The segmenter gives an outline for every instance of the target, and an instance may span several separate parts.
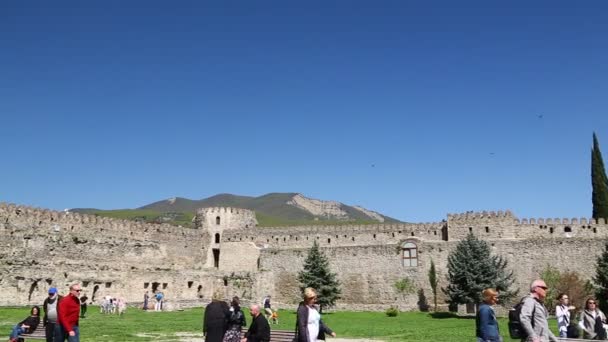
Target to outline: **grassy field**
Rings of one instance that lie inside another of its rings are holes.
[[[457,317],[447,314],[431,315],[433,314],[415,312],[401,313],[396,317],[388,317],[382,312],[337,312],[323,314],[324,321],[337,333],[338,337],[369,338],[387,341],[428,341],[465,342],[474,341],[475,327],[475,319]],[[82,342],[133,341],[202,341],[202,308],[173,312],[144,312],[130,307],[123,317],[102,315],[96,307],[90,307],[87,318],[80,321]],[[0,308],[0,337],[7,339],[12,326],[26,317],[29,312],[28,308]],[[279,311],[280,324],[271,326],[272,329],[293,330],[295,323],[295,311]],[[500,328],[505,341],[509,341],[506,319],[500,319]],[[556,324],[553,319],[550,324],[554,333]],[[251,319],[247,312],[248,325]]]

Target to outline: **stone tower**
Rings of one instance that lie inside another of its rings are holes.
[[[219,268],[220,263],[222,235],[224,231],[233,230],[253,229],[258,225],[254,211],[245,209],[226,207],[201,208],[196,212],[195,223],[195,227],[202,230],[203,234],[203,268]]]

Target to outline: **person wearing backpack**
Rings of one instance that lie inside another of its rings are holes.
[[[530,295],[523,299],[519,317],[523,334],[521,341],[532,342],[557,342],[558,340],[548,326],[548,311],[543,303],[546,296],[547,290],[548,288],[543,280],[540,279],[533,281],[530,287]]]
[[[492,308],[498,301],[498,294],[494,288],[487,288],[482,293],[483,302],[479,307],[476,318],[476,334],[478,342],[502,342],[503,340],[499,333],[499,328],[494,309]]]

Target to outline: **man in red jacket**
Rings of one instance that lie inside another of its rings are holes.
[[[60,300],[58,304],[58,319],[55,334],[55,342],[64,342],[67,337],[68,342],[79,342],[79,330],[78,326],[79,322],[80,302],[79,299],[81,288],[79,284],[72,284],[70,288],[69,294]]]

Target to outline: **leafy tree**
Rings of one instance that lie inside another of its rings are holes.
[[[336,274],[331,272],[329,266],[329,262],[327,258],[319,249],[318,245],[315,240],[305,261],[303,270],[299,272],[297,278],[301,285],[299,289],[303,290],[308,287],[313,287],[317,292],[318,302],[321,313],[324,308],[334,306],[336,301],[341,293],[340,284],[336,278]]]
[[[607,178],[601,153],[599,148],[599,144],[595,133],[593,133],[593,146],[591,156],[592,199],[593,207],[592,217],[596,219],[601,218],[608,218],[608,178]]]
[[[596,274],[593,280],[594,284],[596,288],[596,298],[599,302],[599,306],[601,311],[606,312],[608,309],[608,243],[606,243],[605,248],[601,256],[597,258],[596,270]]]
[[[556,300],[557,295],[561,292],[558,288],[562,276],[558,268],[557,268],[548,264],[542,272],[541,271],[540,279],[544,280],[548,288],[546,292],[546,297],[544,302],[548,309],[550,310],[554,309],[554,300]],[[569,302],[572,303],[572,300]]]
[[[428,275],[433,295],[434,311],[437,311],[437,288],[438,282],[436,270],[435,265],[433,260],[431,258],[431,263]]]
[[[516,295],[517,291],[509,290],[514,282],[513,271],[507,270],[507,261],[501,256],[491,255],[491,251],[489,245],[484,241],[478,239],[470,232],[465,239],[458,243],[455,249],[448,257],[448,286],[442,289],[444,293],[448,296],[448,301],[451,305],[471,303],[478,304],[482,301],[481,293],[486,288],[494,288],[500,293],[501,301],[506,302],[511,298]]]

